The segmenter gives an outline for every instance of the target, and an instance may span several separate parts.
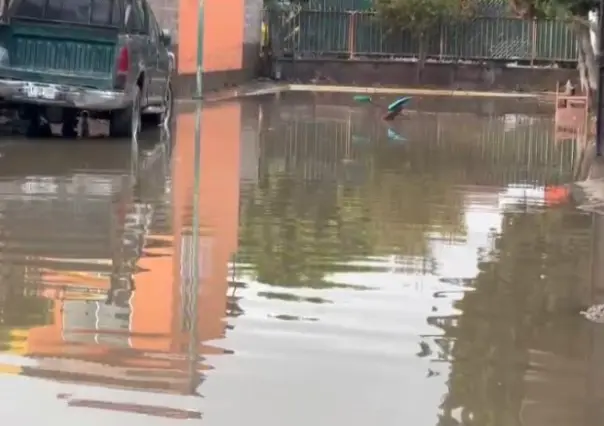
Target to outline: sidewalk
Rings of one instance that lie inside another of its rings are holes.
[[[454,90],[450,90],[386,87],[364,87],[333,85],[291,84],[272,81],[254,81],[247,84],[234,88],[215,91],[205,94],[203,100],[209,102],[214,102],[246,97],[289,92],[340,93],[385,95],[434,96],[491,98],[508,99],[528,99],[553,101],[556,93],[550,92],[524,93],[516,92],[493,92]],[[195,99],[178,99],[179,104],[196,103]]]
[[[449,90],[432,89],[384,87],[358,87],[352,86],[330,85],[294,84],[287,84],[284,91],[321,92],[346,93],[379,94],[393,94],[423,96],[441,96],[464,97],[501,98],[516,99],[520,98],[529,99],[555,99],[555,92],[526,93],[514,92],[497,92],[491,91],[487,92],[481,91]]]

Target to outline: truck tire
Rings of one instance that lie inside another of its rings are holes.
[[[141,126],[141,93],[140,88],[137,84],[134,89],[133,103],[125,109],[111,111],[111,114],[109,124],[109,131],[110,137],[132,137],[134,133],[139,134]]]
[[[157,114],[149,114],[143,115],[143,120],[144,124],[148,124],[154,126],[165,126],[169,127],[174,111],[174,102],[172,86],[170,82],[168,82],[162,105],[164,112]]]

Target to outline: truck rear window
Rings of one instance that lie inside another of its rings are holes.
[[[82,24],[87,24],[107,26],[115,26],[119,25],[120,19],[119,7],[114,0],[17,0],[13,10],[13,16],[48,21]]]

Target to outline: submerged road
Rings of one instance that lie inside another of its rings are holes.
[[[532,103],[417,99],[391,127],[401,138],[394,138],[371,111],[340,96],[283,94],[210,104],[203,109],[200,170],[194,170],[196,113],[185,108],[175,117],[171,132],[146,131],[137,162],[133,162],[129,142],[104,138],[81,140],[2,138],[0,148],[0,392],[8,402],[0,405],[0,421],[35,425],[59,420],[64,425],[172,425],[202,421],[209,425],[386,425],[443,426],[500,425],[597,426],[602,418],[604,376],[602,331],[577,314],[602,294],[602,274],[593,262],[604,239],[598,213],[575,208],[568,190],[576,175],[577,141],[556,141],[551,114]],[[199,213],[199,244],[195,246],[191,228],[193,215]],[[199,206],[192,206],[195,173],[200,179]]]

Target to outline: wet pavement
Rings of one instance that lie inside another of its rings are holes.
[[[58,420],[65,425],[175,425],[179,424],[348,425],[481,426],[596,426],[604,416],[604,325],[593,324],[578,314],[589,305],[604,302],[604,217],[594,209],[576,208],[569,183],[583,178],[580,141],[557,141],[551,113],[533,105],[520,115],[503,111],[523,108],[498,102],[463,107],[459,102],[422,102],[389,127],[380,122],[373,107],[286,94],[210,104],[203,111],[199,171],[194,170],[196,112],[186,109],[177,116],[171,133],[152,131],[145,134],[138,163],[132,161],[129,142],[105,139],[82,141],[5,139],[0,144],[0,383],[0,420],[34,425]],[[191,231],[195,214],[201,227],[198,239]]]

